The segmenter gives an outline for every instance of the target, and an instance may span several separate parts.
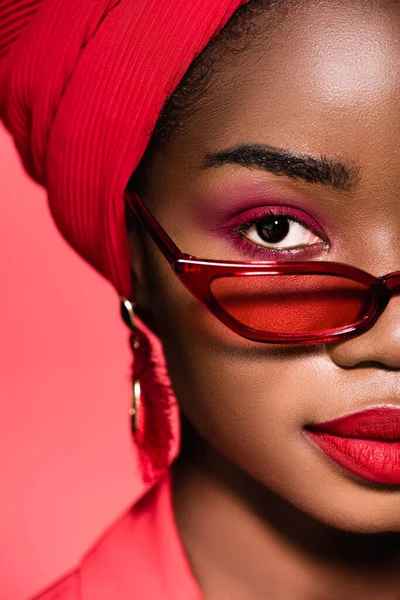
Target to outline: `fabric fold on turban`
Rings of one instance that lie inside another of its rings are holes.
[[[26,171],[33,180],[45,187],[50,211],[61,234],[72,247],[113,285],[119,295],[132,298],[129,250],[125,221],[124,192],[131,175],[140,161],[165,102],[181,80],[192,61],[227,22],[234,11],[249,0],[3,0],[0,10],[0,117],[11,134]],[[152,483],[167,468],[176,454],[179,434],[176,401],[167,372],[161,342],[139,319],[141,349],[136,356],[135,372],[139,370],[143,394],[143,413],[139,449],[144,479]]]

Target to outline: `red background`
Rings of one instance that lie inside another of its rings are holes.
[[[138,470],[129,431],[128,411],[130,391],[130,354],[127,329],[120,318],[118,296],[113,287],[78,256],[61,237],[51,219],[44,190],[29,179],[23,170],[10,136],[0,126],[0,269],[1,279],[0,324],[0,392],[1,404],[0,437],[1,516],[0,523],[0,596],[6,600],[25,600],[77,563],[82,553],[131,501],[138,490]]]

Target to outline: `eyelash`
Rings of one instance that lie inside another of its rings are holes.
[[[259,258],[261,254],[264,259],[266,254],[273,260],[280,257],[287,259],[294,257],[311,258],[321,251],[321,249],[327,250],[329,247],[329,242],[324,234],[316,224],[310,223],[307,218],[302,219],[294,215],[292,209],[282,206],[260,208],[257,216],[241,223],[228,231],[228,234],[232,241],[243,251],[247,254]],[[287,216],[289,221],[298,223],[316,235],[321,238],[321,242],[310,245],[300,250],[294,250],[284,249],[276,250],[272,248],[263,247],[256,244],[243,235],[243,232],[248,230],[264,218],[268,216],[281,216]]]

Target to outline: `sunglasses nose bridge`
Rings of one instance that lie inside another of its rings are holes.
[[[400,293],[400,271],[391,274],[387,276],[382,278],[382,282],[384,283],[386,288],[389,290],[390,294],[391,297]]]

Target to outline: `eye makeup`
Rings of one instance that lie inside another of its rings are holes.
[[[226,240],[237,250],[255,260],[288,260],[292,259],[303,260],[314,257],[330,248],[330,241],[319,220],[302,207],[308,204],[281,185],[277,194],[277,186],[272,187],[266,192],[266,185],[260,192],[260,186],[256,187],[242,184],[234,187],[232,184],[218,189],[201,201],[201,210],[207,208],[206,213],[200,217],[203,225],[220,239]],[[309,231],[320,239],[320,241],[290,248],[282,248],[280,243],[263,245],[251,240],[245,235],[245,231],[256,225],[260,220],[275,216],[286,216],[290,224],[299,223],[304,229]],[[210,207],[211,197],[213,202]]]
[[[299,222],[317,235],[322,239],[326,238],[325,234],[323,230],[312,216],[296,208],[286,205],[275,205],[266,201],[264,205],[244,211],[241,213],[236,215],[231,219],[224,223],[224,227],[229,228],[236,228],[261,219],[271,214],[283,215],[287,216],[292,220]]]
[[[292,210],[282,206],[278,207],[263,207],[250,212],[259,213],[248,220],[243,221],[236,227],[228,226],[219,232],[224,237],[243,253],[257,260],[289,260],[291,259],[304,260],[315,257],[316,255],[329,248],[329,243],[319,234],[303,220],[292,215]],[[318,242],[314,242],[310,244],[296,245],[292,248],[286,248],[282,247],[284,240],[268,246],[251,241],[245,233],[253,226],[266,217],[276,216],[282,215],[288,218],[288,222],[298,223],[312,234],[320,238]]]
[[[233,226],[236,218],[242,219],[244,213],[253,209],[260,210],[264,207],[283,207],[291,210],[293,216],[299,219],[322,237],[326,231],[332,229],[328,223],[322,207],[318,205],[318,198],[315,198],[315,191],[308,194],[293,189],[293,186],[284,181],[269,181],[257,179],[247,182],[242,181],[236,182],[230,177],[226,184],[218,181],[218,185],[208,186],[202,192],[198,192],[192,196],[192,209],[199,224],[208,229],[218,231],[222,225]]]

